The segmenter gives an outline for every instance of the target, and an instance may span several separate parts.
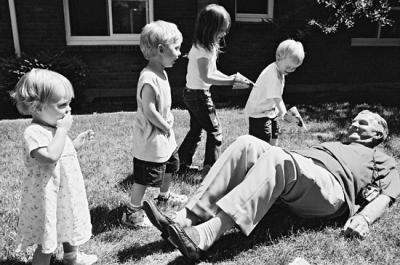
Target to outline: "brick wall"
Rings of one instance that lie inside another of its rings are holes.
[[[65,38],[64,15],[63,11],[62,0],[37,0],[33,1],[19,0],[15,0],[15,2],[21,47],[21,51],[28,53],[34,53],[45,50],[53,50],[63,48],[65,45]]]
[[[0,0],[0,56],[6,56],[10,55],[14,53],[14,49],[12,35],[11,23],[10,18],[8,1],[6,0]]]

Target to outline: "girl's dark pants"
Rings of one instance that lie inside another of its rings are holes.
[[[198,145],[201,140],[201,135],[203,128],[207,133],[207,138],[206,142],[204,163],[203,166],[212,166],[219,156],[221,151],[222,137],[222,131],[220,123],[216,113],[215,107],[211,97],[211,94],[209,90],[196,90],[185,88],[183,92],[183,97],[184,103],[190,115],[190,129],[183,141],[178,151],[182,167],[189,166],[192,164],[193,156]]]

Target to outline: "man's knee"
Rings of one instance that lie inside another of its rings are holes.
[[[251,135],[241,135],[243,136],[239,136],[234,143],[240,146],[246,147],[251,146],[257,146],[262,145],[267,147],[271,146],[270,144],[258,138]]]

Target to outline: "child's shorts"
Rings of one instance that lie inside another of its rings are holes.
[[[142,185],[154,187],[160,187],[162,183],[165,173],[176,173],[179,169],[179,158],[178,153],[176,149],[171,156],[168,161],[161,163],[145,161],[138,159],[134,157],[133,162],[134,167],[133,178],[134,182]]]
[[[249,117],[249,134],[267,142],[270,142],[270,139],[277,139],[279,134],[280,134],[280,128],[279,124],[278,119],[277,117],[274,118],[270,118],[266,117],[258,118]]]

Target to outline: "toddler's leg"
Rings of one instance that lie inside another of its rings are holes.
[[[280,129],[279,124],[277,118],[271,120],[271,142],[270,140],[271,145],[276,146],[278,146],[278,139],[280,131]]]
[[[79,252],[79,250],[78,246],[73,246],[66,242],[64,243],[63,244],[63,248],[64,252],[63,263],[65,265],[90,265],[96,262],[98,259],[96,255],[88,255],[81,252]]]
[[[278,146],[278,139],[277,138],[273,138],[270,140],[270,144],[273,146]]]
[[[42,253],[42,248],[39,244],[35,251],[33,257],[32,261],[32,265],[49,265],[52,253]]]
[[[184,205],[188,200],[187,196],[170,192],[170,187],[172,180],[172,173],[165,173],[162,184],[160,187],[160,193],[156,199],[157,204],[167,204],[173,207],[180,207]]]
[[[164,196],[168,197],[169,193],[169,189],[171,184],[172,178],[172,174],[170,173],[165,173],[162,183],[160,187],[160,195],[164,195]]]
[[[134,183],[132,188],[131,191],[131,200],[130,202],[133,207],[141,207],[142,203],[142,200],[144,196],[147,186],[141,184],[135,183]]]
[[[134,183],[131,192],[131,201],[125,207],[124,212],[122,216],[121,223],[127,227],[137,229],[135,228],[146,227],[151,225],[147,218],[145,218],[145,214],[142,208],[142,200],[144,196],[147,186],[138,183]]]

